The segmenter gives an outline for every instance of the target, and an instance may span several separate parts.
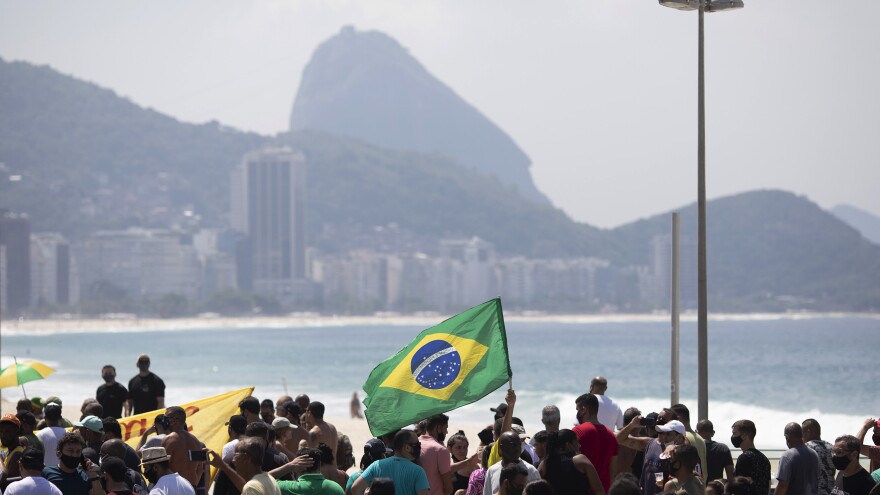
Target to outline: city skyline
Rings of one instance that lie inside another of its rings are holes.
[[[461,2],[337,1],[270,2],[257,5],[194,2],[182,7],[162,2],[134,7],[105,2],[74,6],[62,2],[0,3],[0,57],[42,64],[110,88],[137,103],[194,123],[213,119],[237,128],[272,134],[286,129],[299,77],[315,47],[348,24],[360,30],[378,29],[397,39],[431,72],[508,133],[530,155],[536,185],[573,218],[601,227],[614,226],[692,203],[696,198],[696,16],[661,8],[656,2],[562,2],[551,9],[521,1],[472,5]],[[752,189],[779,188],[802,194],[828,208],[844,202],[880,216],[876,192],[880,177],[871,138],[876,132],[880,97],[870,90],[880,81],[880,71],[868,52],[880,39],[869,22],[880,9],[878,4],[862,0],[853,7],[866,15],[852,16],[816,0],[747,3],[741,11],[707,16],[708,195],[710,199]]]

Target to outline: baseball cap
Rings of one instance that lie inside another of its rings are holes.
[[[376,459],[393,453],[393,450],[387,448],[383,441],[377,438],[372,438],[367,441],[364,447],[364,453],[369,454],[371,458]]]
[[[21,456],[20,461],[24,467],[28,469],[41,470],[44,468],[44,455],[42,449],[32,446],[28,446],[23,452]]]
[[[54,403],[58,405],[59,406],[63,406],[63,404],[60,398],[56,396],[50,396],[46,399],[45,404]]]
[[[285,417],[276,417],[272,422],[271,426],[276,431],[280,429],[286,428],[290,428],[294,425]]]
[[[495,408],[490,408],[490,411],[494,412],[497,414],[506,414],[508,406],[506,403],[501,403]]]
[[[232,430],[238,434],[243,434],[247,426],[247,421],[245,417],[241,415],[232,415],[229,419],[225,424],[225,425],[229,426]]]
[[[103,433],[103,423],[101,419],[91,415],[83,418],[78,422],[73,423],[73,427],[83,427],[97,433]]]
[[[19,419],[14,413],[8,413],[3,415],[0,419],[0,423],[10,423],[15,425],[15,426],[20,428],[21,424]]]
[[[677,420],[672,420],[664,424],[656,426],[656,431],[663,433],[668,432],[675,432],[685,436],[685,429],[684,424]]]
[[[511,424],[511,431],[512,431],[517,434],[520,438],[521,439],[525,439],[530,438],[526,433],[526,432],[523,426],[515,424]]]

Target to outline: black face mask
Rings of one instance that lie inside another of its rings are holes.
[[[158,475],[154,469],[151,468],[144,471],[144,476],[150,484],[155,484],[158,480]]]
[[[411,455],[413,455],[413,457],[412,462],[416,462],[418,461],[420,457],[421,451],[420,447],[415,447],[414,445],[410,447],[411,449]]]
[[[103,380],[108,383],[114,381],[115,377],[115,375],[105,374],[107,375],[102,375]]]
[[[733,436],[731,437],[731,441],[732,445],[736,448],[738,448],[742,445],[743,440],[741,436]]]
[[[60,462],[69,469],[76,469],[80,462],[81,457],[71,456],[62,454],[59,458]]]
[[[874,444],[875,445],[880,446],[880,434],[872,434],[872,440]]]
[[[444,441],[446,437],[446,434],[438,434],[438,435],[436,438],[437,442],[442,444]]]
[[[841,470],[841,471],[847,468],[852,461],[846,456],[832,456],[832,462],[836,470]]]

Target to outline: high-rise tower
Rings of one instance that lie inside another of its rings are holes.
[[[271,148],[246,154],[241,163],[232,171],[231,186],[231,222],[234,229],[247,234],[247,248],[241,251],[247,254],[238,260],[249,265],[239,270],[239,286],[243,289],[252,289],[258,292],[276,293],[283,288],[284,282],[308,277],[306,262],[305,205],[305,164],[303,155],[288,148]]]

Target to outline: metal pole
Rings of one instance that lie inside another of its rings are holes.
[[[698,416],[699,420],[708,419],[708,382],[707,335],[708,331],[707,290],[706,227],[705,144],[705,94],[704,71],[704,0],[701,0],[698,13],[699,20],[698,49]]]
[[[680,273],[679,262],[680,258],[679,245],[679,212],[672,212],[672,246],[671,261],[672,265],[671,278],[671,323],[672,327],[671,348],[671,400],[670,404],[677,404],[681,401],[679,399],[680,383],[679,360],[680,342],[679,308],[680,286]]]

